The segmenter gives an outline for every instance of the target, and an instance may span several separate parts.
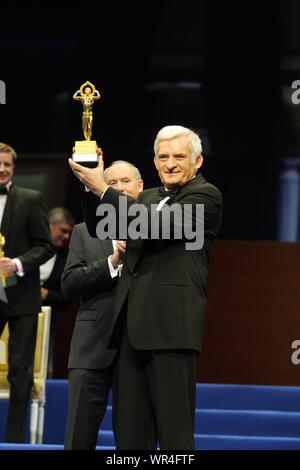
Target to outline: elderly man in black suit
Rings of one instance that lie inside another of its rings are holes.
[[[99,240],[90,236],[84,222],[74,226],[69,248],[69,253],[66,265],[62,278],[62,290],[67,298],[80,296],[80,307],[77,317],[71,344],[68,367],[69,371],[69,392],[68,411],[65,441],[65,449],[72,450],[90,450],[95,449],[98,436],[98,431],[106,409],[109,391],[111,384],[115,351],[106,350],[110,333],[115,292],[123,259],[125,246],[124,242],[119,242],[108,240]],[[143,188],[143,182],[137,168],[125,161],[116,161],[105,172],[105,180],[109,186],[114,187],[123,194],[136,199]]]
[[[112,340],[122,334],[119,360],[117,366],[118,373],[117,442],[117,449],[153,449],[153,427],[161,449],[194,449],[194,431],[196,366],[197,356],[202,346],[203,322],[206,300],[206,289],[209,255],[212,243],[216,237],[221,223],[222,199],[220,191],[196,173],[203,163],[201,140],[191,129],[180,126],[165,126],[157,135],[154,145],[154,163],[164,187],[145,190],[139,200],[143,205],[142,212],[147,213],[143,236],[130,235],[129,230],[133,217],[135,201],[127,196],[127,206],[122,213],[121,193],[108,187],[103,177],[102,151],[99,151],[99,167],[89,169],[77,164],[70,159],[69,163],[75,175],[98,197],[99,211],[95,212],[95,201],[88,195],[87,225],[91,234],[101,236],[102,216],[98,225],[102,205],[112,206],[118,215],[119,230],[124,231],[124,220],[128,220],[128,238],[125,260],[114,306]],[[162,237],[165,228],[169,228],[169,236]],[[190,244],[190,236],[194,231],[194,241]]]
[[[39,192],[15,186],[11,180],[14,172],[16,157],[16,152],[12,147],[0,142],[0,216],[1,232],[5,238],[5,256],[0,259],[0,272],[15,275],[14,283],[6,288],[8,303],[0,302],[0,334],[8,321],[10,334],[9,339],[9,369],[8,378],[11,387],[8,416],[6,430],[6,441],[11,442],[23,442],[25,437],[25,430],[27,410],[33,379],[33,364],[37,327],[38,312],[40,311],[41,303],[39,273],[39,266],[49,259],[53,253],[47,215]]]

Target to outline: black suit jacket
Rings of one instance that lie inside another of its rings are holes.
[[[109,366],[114,358],[114,351],[106,349],[110,336],[113,306],[117,278],[111,278],[107,260],[108,256],[114,252],[111,240],[101,241],[90,236],[84,223],[74,226],[70,243],[68,256],[65,269],[62,276],[62,291],[67,298],[80,296],[80,308],[78,313],[72,338],[68,366],[70,368],[102,369]]]
[[[212,243],[215,239],[221,223],[222,199],[220,191],[214,186],[210,184],[200,175],[191,180],[169,199],[168,204],[172,207],[176,202],[181,207],[185,204],[191,204],[193,224],[195,223],[196,211],[196,204],[204,204],[204,244],[201,250],[185,250],[186,239],[176,240],[172,234],[175,226],[171,226],[171,240],[145,240],[128,240],[125,261],[117,291],[112,324],[116,323],[125,301],[128,296],[127,321],[129,338],[135,348],[144,350],[171,349],[186,349],[201,350],[202,345],[203,323],[206,301],[206,290],[209,255]],[[95,215],[95,199],[89,194],[86,195],[87,206],[86,210],[88,227],[91,234],[95,236],[95,230],[98,219]],[[151,204],[157,204],[160,199],[158,187],[142,192],[139,201],[149,209]],[[121,194],[109,187],[103,196],[102,203],[109,203],[118,209]],[[164,208],[160,214],[156,212],[159,224],[164,216]],[[137,202],[127,197],[129,206]],[[151,222],[149,217],[149,231],[151,228]]]
[[[8,304],[0,303],[0,313],[10,316],[27,315],[35,314],[39,312],[41,303],[40,292],[39,266],[48,260],[53,254],[53,249],[50,236],[47,213],[42,202],[41,194],[33,190],[17,187],[12,185],[8,194],[1,225],[1,231],[5,238],[6,242],[4,248],[5,256],[12,258],[19,258],[22,263],[25,275],[22,277],[17,276],[18,281],[16,285],[6,288],[6,292],[8,300]]]

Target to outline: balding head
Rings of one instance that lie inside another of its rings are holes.
[[[137,199],[139,194],[143,189],[143,181],[140,174],[139,170],[135,166],[128,162],[123,160],[119,160],[112,163],[104,172],[104,178],[106,183],[110,186],[126,195],[130,196]]]

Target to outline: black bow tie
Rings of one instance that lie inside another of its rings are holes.
[[[165,187],[160,187],[158,188],[159,194],[161,198],[166,197],[173,197],[177,194],[180,189],[180,187],[179,186],[168,189],[165,189]]]
[[[0,188],[0,195],[7,195],[8,193],[8,191],[6,187],[2,187],[4,188]]]

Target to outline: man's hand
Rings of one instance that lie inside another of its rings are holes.
[[[126,248],[126,242],[122,241],[116,241],[116,249],[112,255],[110,257],[110,261],[113,267],[115,268],[120,265],[123,264]]]
[[[75,176],[92,192],[98,196],[109,186],[105,183],[103,174],[104,170],[103,160],[103,156],[102,152],[100,148],[97,149],[98,159],[98,166],[95,168],[88,168],[76,163],[70,158],[68,160],[70,166]]]
[[[48,289],[41,287],[41,300],[44,301],[47,299],[48,295]]]
[[[3,273],[15,273],[17,270],[17,266],[15,262],[11,259],[7,257],[4,257],[0,258],[0,272]]]

